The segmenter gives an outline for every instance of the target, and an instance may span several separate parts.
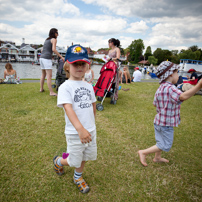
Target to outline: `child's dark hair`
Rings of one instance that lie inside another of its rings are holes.
[[[58,30],[56,28],[52,28],[51,30],[50,28],[49,35],[49,37],[45,40],[53,39],[51,38],[56,38],[55,33],[58,33]]]
[[[109,44],[111,42],[113,42],[114,46],[119,47],[120,45],[120,41],[118,39],[112,38],[108,40]]]

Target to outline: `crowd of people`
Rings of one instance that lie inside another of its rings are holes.
[[[91,67],[91,62],[88,57],[88,51],[82,46],[77,44],[69,47],[64,58],[57,52],[56,47],[58,34],[58,30],[54,28],[49,31],[49,36],[45,41],[40,61],[42,72],[40,83],[40,92],[44,92],[44,80],[47,75],[47,84],[50,92],[50,96],[57,96],[57,106],[64,109],[65,117],[65,134],[67,145],[67,156],[56,156],[53,158],[54,170],[57,175],[64,175],[64,166],[75,167],[73,181],[77,186],[81,193],[86,193],[90,190],[89,186],[83,178],[82,175],[86,161],[97,159],[96,127],[95,123],[96,109],[96,98],[92,84],[94,77],[94,73]],[[187,81],[196,86],[184,92],[175,86],[179,78],[178,73],[179,66],[169,61],[164,61],[158,66],[156,74],[159,79],[160,85],[155,94],[153,104],[156,107],[157,113],[154,120],[154,127],[156,144],[151,147],[138,151],[140,161],[143,166],[148,166],[146,159],[147,155],[153,153],[156,155],[152,161],[168,163],[169,161],[161,156],[163,151],[167,152],[172,148],[174,133],[174,128],[180,124],[180,107],[183,101],[187,100],[202,88],[202,79],[197,83],[192,83],[198,79],[194,70],[190,70],[191,75]],[[64,68],[67,74],[68,80],[61,84],[58,90],[58,95],[54,93],[51,85],[52,69],[51,56],[54,51],[64,62]],[[132,79],[129,72],[128,66],[124,66],[123,70],[118,75],[117,79],[120,79],[120,83],[129,84],[133,82],[140,82],[142,75],[138,67],[134,68]],[[112,60],[119,66],[120,50],[120,41],[113,38],[108,41],[110,50],[108,54],[107,61]],[[5,68],[4,75],[4,79],[16,79],[17,73],[12,69],[12,65],[8,63]],[[115,79],[114,83],[118,82]]]
[[[54,156],[53,161],[55,172],[59,175],[64,175],[64,166],[76,167],[75,168],[73,179],[74,182],[82,193],[86,193],[90,190],[89,186],[83,178],[82,176],[85,162],[89,160],[96,160],[97,156],[96,131],[95,123],[96,109],[96,100],[93,88],[90,81],[93,77],[88,75],[91,70],[89,68],[90,61],[88,58],[87,50],[83,47],[79,45],[75,45],[68,48],[65,59],[67,62],[66,70],[69,74],[69,79],[59,87],[57,103],[58,107],[63,107],[65,112],[65,122],[66,120],[65,132],[67,144],[67,150],[68,156]],[[174,127],[177,127],[180,123],[180,106],[182,102],[188,99],[196,93],[202,86],[202,80],[193,88],[185,92],[180,91],[174,84],[176,84],[179,78],[178,73],[179,66],[169,61],[164,61],[157,67],[157,75],[159,79],[160,86],[156,92],[153,103],[157,110],[157,115],[155,116],[154,123],[156,145],[143,150],[138,151],[140,161],[143,166],[147,166],[146,157],[148,154],[155,153],[154,162],[161,162],[168,163],[169,161],[161,156],[163,151],[167,152],[172,148],[174,133]],[[121,83],[131,83],[131,81],[138,82],[141,80],[138,67],[136,68],[132,79],[131,79],[127,66],[124,66],[123,70],[124,71],[118,74],[121,80]],[[109,46],[113,48],[109,53],[109,61],[111,57],[118,65],[118,58],[119,50],[112,40],[109,40]],[[81,51],[77,54],[78,49]],[[89,74],[93,75],[92,72]]]

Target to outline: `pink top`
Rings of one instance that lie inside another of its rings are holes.
[[[116,58],[117,52],[116,54],[116,50],[112,52],[107,53],[109,54],[107,55],[111,58]]]

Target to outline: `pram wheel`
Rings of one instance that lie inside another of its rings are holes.
[[[98,101],[102,101],[103,98],[99,96],[97,98]]]
[[[103,111],[104,107],[102,104],[98,103],[96,106],[96,109],[99,111]]]
[[[114,104],[115,105],[117,101],[112,99],[111,98],[110,104]]]

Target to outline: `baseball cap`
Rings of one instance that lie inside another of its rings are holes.
[[[174,70],[176,70],[180,68],[180,66],[169,61],[163,61],[157,68],[156,72],[155,73],[156,75],[159,79],[159,83],[161,83],[165,80],[172,74],[173,74]]]
[[[90,61],[88,57],[88,53],[86,49],[87,48],[85,48],[78,44],[75,44],[77,45],[70,46],[67,50],[65,58],[65,62],[66,61],[71,64],[72,63],[79,61],[82,61],[87,63],[90,64]]]
[[[133,69],[138,70],[139,70],[139,67],[136,67]]]
[[[192,72],[196,72],[196,70],[194,69],[190,69],[189,68],[188,73]]]

